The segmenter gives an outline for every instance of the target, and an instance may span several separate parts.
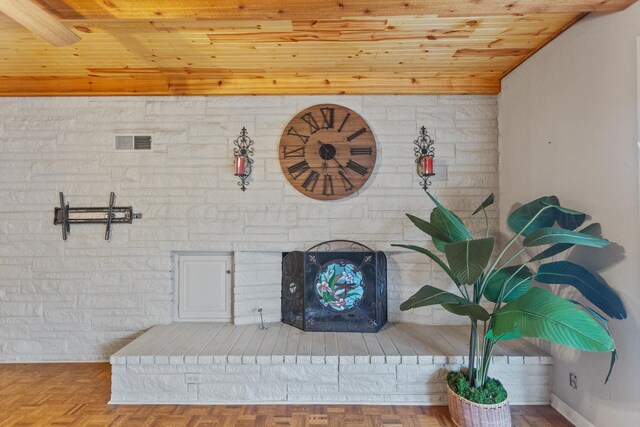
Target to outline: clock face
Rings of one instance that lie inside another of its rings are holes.
[[[344,198],[354,193],[364,185],[371,175],[376,162],[376,145],[374,136],[369,126],[357,113],[345,107],[333,104],[321,104],[306,109],[297,114],[284,129],[279,148],[279,159],[284,174],[289,182],[304,195],[320,200],[332,200]]]

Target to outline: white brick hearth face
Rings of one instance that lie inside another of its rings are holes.
[[[456,323],[461,321],[436,307],[400,313],[399,304],[426,283],[448,288],[449,280],[423,256],[391,251],[390,243],[431,244],[405,217],[406,212],[426,217],[432,208],[416,177],[412,142],[423,124],[436,142],[436,173],[431,190],[443,204],[457,211],[475,233],[484,228],[484,218],[471,218],[471,213],[490,192],[497,192],[498,166],[496,97],[490,96],[256,96],[252,97],[99,97],[5,98],[0,105],[0,327],[0,361],[27,360],[103,360],[153,325],[174,321],[172,251],[234,252],[235,286],[234,319],[237,324],[258,322],[256,308],[263,307],[266,322],[279,321],[280,260],[282,251],[301,250],[326,239],[351,239],[388,253],[389,320],[431,324]],[[337,103],[353,109],[368,122],[378,141],[378,159],[372,177],[357,195],[338,201],[320,202],[301,195],[286,182],[278,161],[278,141],[287,122],[300,110],[319,103]],[[115,224],[110,242],[105,242],[103,225],[73,225],[67,242],[62,241],[60,228],[52,224],[60,190],[72,206],[106,206],[112,190],[118,206],[131,206],[144,217],[130,225]],[[247,192],[241,192],[233,172],[232,143],[244,126],[255,143],[255,163]],[[154,147],[148,152],[114,151],[115,135],[152,134]],[[365,381],[355,372],[346,374],[340,387],[382,387],[375,379]],[[497,230],[497,209],[489,210],[490,229]],[[336,391],[319,383],[318,391],[329,393]],[[278,375],[277,367],[264,375]],[[239,396],[247,390],[229,390]]]
[[[306,403],[328,403],[411,404],[444,405],[447,398],[446,371],[459,370],[462,366],[444,356],[442,361],[431,360],[418,364],[346,364],[330,363],[317,365],[311,364],[232,364],[135,364],[125,363],[112,365],[112,377],[111,404],[193,403],[205,404]],[[552,368],[550,357],[529,357],[529,364],[512,364],[508,361],[491,367],[490,375],[501,380],[507,389],[512,404],[545,404],[549,401]],[[189,374],[197,376],[197,383],[187,384],[184,377]]]

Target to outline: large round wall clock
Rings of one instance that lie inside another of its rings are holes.
[[[376,160],[376,142],[372,131],[363,118],[348,108],[333,104],[321,104],[306,109],[298,113],[286,126],[281,137],[279,149],[279,158],[283,173],[292,186],[304,195],[319,200],[334,200],[343,198],[353,194],[363,186],[371,176]]]

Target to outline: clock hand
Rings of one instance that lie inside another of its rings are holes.
[[[349,175],[349,173],[342,165],[339,161],[334,158],[333,159],[338,165],[338,167],[348,175]]]
[[[325,155],[328,153],[323,145],[321,145],[320,149],[322,150],[320,151],[324,151],[324,155],[323,156],[321,152],[321,155],[323,159],[323,165],[322,167],[323,173],[327,173],[326,172],[328,168],[328,161],[325,157]],[[320,141],[319,141],[320,144],[323,144]]]
[[[334,158],[336,157],[331,157],[331,159],[335,161],[340,169],[346,173],[348,176],[349,174],[349,173],[337,159]],[[318,140],[318,142],[321,146],[321,150],[323,150],[325,154],[328,154],[325,148],[324,149],[324,144],[322,141]],[[326,159],[323,158],[326,165]]]

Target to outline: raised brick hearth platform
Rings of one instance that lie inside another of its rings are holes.
[[[268,329],[260,330],[258,325],[237,326],[229,323],[175,323],[154,327],[112,356],[112,404],[131,403],[169,403],[202,404],[231,403],[343,403],[446,404],[445,372],[449,369],[458,369],[466,360],[466,326],[431,326],[391,323],[376,334],[305,332],[281,323],[270,324]],[[511,401],[517,404],[548,404],[550,400],[552,358],[524,339],[505,343],[496,350],[491,375],[501,379],[509,392]]]

